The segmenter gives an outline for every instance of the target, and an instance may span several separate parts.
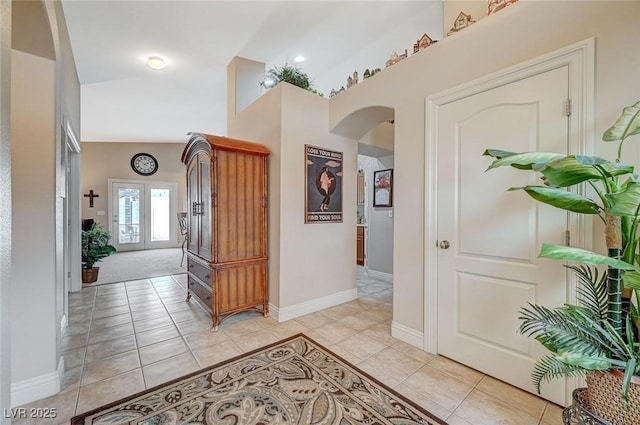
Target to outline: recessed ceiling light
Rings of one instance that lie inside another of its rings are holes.
[[[165,68],[165,63],[163,59],[159,56],[149,56],[148,60],[147,61],[148,66],[155,70],[161,70]]]
[[[295,62],[300,63],[305,61],[305,57],[301,55],[299,55],[294,58],[294,60]]]
[[[264,83],[265,87],[270,88],[274,86],[275,85],[275,81],[272,78],[268,77],[266,79],[265,77]]]

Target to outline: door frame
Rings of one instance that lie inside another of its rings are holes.
[[[439,107],[458,100],[562,67],[569,66],[569,94],[571,101],[571,117],[568,130],[568,150],[569,154],[591,155],[594,149],[594,127],[587,124],[594,122],[594,96],[595,38],[589,38],[530,60],[433,95],[426,98],[425,159],[425,199],[424,246],[425,257],[424,268],[424,333],[423,340],[424,350],[434,354],[438,353],[437,293],[438,287],[438,249],[436,245],[438,238],[437,204],[438,194],[437,168],[438,164],[438,133]],[[572,246],[592,248],[592,218],[584,215],[569,214],[567,226],[570,232]],[[567,301],[575,303],[577,280],[573,274],[568,274]],[[578,386],[579,380],[571,378],[566,393],[566,400],[570,400],[572,387]],[[577,190],[582,193],[586,189],[582,187]]]
[[[170,216],[176,219],[170,219],[171,248],[179,247],[177,232],[178,232],[177,213],[178,184],[176,182],[156,181],[121,179],[110,178],[108,181],[108,229],[110,234],[114,235],[113,222],[113,204],[112,200],[113,192],[112,190],[113,184],[135,184],[144,186],[144,192],[145,199],[144,212],[145,216],[144,235],[142,235],[142,240],[145,247],[143,250],[155,248],[146,248],[146,236],[149,231],[147,228],[146,217],[150,205],[146,205],[146,194],[149,186],[169,186],[174,194],[170,204]]]

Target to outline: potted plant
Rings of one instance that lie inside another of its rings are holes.
[[[265,75],[265,79],[259,83],[261,87],[269,89],[281,82],[286,82],[318,95],[323,96],[322,94],[313,89],[311,81],[308,75],[300,69],[286,63],[281,67],[275,66],[268,70]]]
[[[91,283],[97,281],[98,277],[99,267],[94,267],[95,264],[110,255],[117,251],[115,247],[109,244],[112,235],[107,232],[96,222],[89,230],[82,230],[81,240],[82,264],[82,283]]]
[[[604,222],[607,256],[587,250],[559,245],[543,244],[540,256],[575,263],[567,266],[576,273],[581,284],[578,293],[578,304],[568,304],[552,309],[534,303],[522,308],[520,332],[533,337],[551,352],[537,362],[532,373],[532,379],[539,392],[541,383],[556,377],[586,375],[588,402],[591,410],[614,425],[640,423],[640,387],[635,381],[640,382],[640,338],[637,333],[640,328],[640,268],[638,228],[640,221],[640,182],[632,166],[621,163],[622,145],[629,136],[640,134],[640,101],[633,105],[625,108],[615,124],[604,133],[603,141],[619,143],[616,161],[609,161],[598,157],[535,152],[519,153],[490,149],[483,153],[495,159],[488,169],[506,166],[540,173],[543,184],[515,188],[511,190],[523,190],[536,200],[574,213],[594,215]],[[582,196],[566,189],[585,183],[593,193],[593,197]],[[603,393],[602,383],[614,389],[612,393]],[[597,266],[607,266],[603,272],[598,271]]]

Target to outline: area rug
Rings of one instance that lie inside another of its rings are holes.
[[[253,351],[75,417],[71,421],[71,425],[124,424],[156,425],[165,424],[197,424],[206,425],[309,424],[367,425],[380,424],[406,425],[423,424],[446,424],[444,422],[304,335],[300,334]]]

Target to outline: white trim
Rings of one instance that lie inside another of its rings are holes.
[[[424,349],[424,335],[423,333],[409,327],[401,324],[395,321],[392,321],[391,326],[391,336],[409,344],[416,347],[420,349]]]
[[[424,273],[425,278],[424,295],[424,328],[427,333],[424,337],[424,350],[433,353],[438,353],[437,338],[437,279],[438,253],[436,245],[438,238],[437,210],[438,188],[437,176],[438,154],[437,150],[438,136],[438,108],[448,103],[485,91],[552,70],[564,66],[569,67],[569,95],[574,106],[569,127],[569,152],[577,154],[591,154],[593,150],[593,133],[594,101],[594,90],[595,42],[594,38],[589,38],[522,63],[426,98],[425,191],[425,221],[424,248],[425,252]],[[592,239],[591,219],[570,214],[568,226],[574,240],[571,245],[590,248]],[[576,279],[570,276],[567,287],[567,302],[575,302]],[[566,401],[570,399],[574,380],[567,383]]]
[[[16,407],[56,394],[60,391],[64,377],[64,358],[61,356],[58,363],[57,370],[46,374],[11,384],[11,407]]]
[[[270,316],[277,320],[279,322],[283,322],[341,304],[358,299],[357,288],[347,290],[343,291],[301,303],[286,307],[280,308],[270,303]]]
[[[65,331],[67,326],[68,321],[67,319],[67,315],[65,314],[64,313],[61,322],[60,329],[61,327],[61,335],[64,334]]]
[[[392,274],[378,271],[369,269],[367,269],[367,273],[368,277],[385,282],[389,283],[393,283],[393,276]]]
[[[71,148],[72,152],[76,153],[80,153],[81,151],[81,146],[69,121],[68,118],[64,118],[66,123],[65,128],[67,135],[68,139],[66,142]]]

